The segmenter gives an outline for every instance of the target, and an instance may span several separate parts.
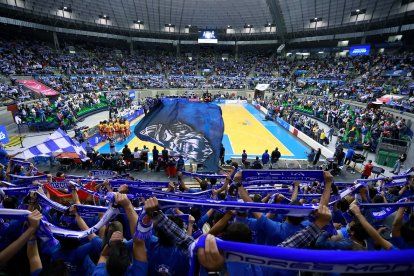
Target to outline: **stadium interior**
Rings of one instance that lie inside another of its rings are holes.
[[[408,0],[131,0],[0,0],[0,275],[322,275],[360,273],[413,275],[414,267],[414,123],[414,0]]]

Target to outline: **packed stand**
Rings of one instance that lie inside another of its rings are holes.
[[[389,213],[385,207],[376,208],[371,203],[394,203],[412,197],[414,193],[414,176],[406,175],[407,181],[399,185],[392,185],[392,179],[383,178],[372,182],[349,183],[350,187],[335,184],[333,176],[328,172],[323,172],[322,180],[310,182],[292,181],[281,188],[271,186],[252,188],[247,185],[241,171],[235,163],[225,172],[225,178],[218,179],[195,176],[198,188],[190,187],[188,181],[180,171],[176,179],[157,191],[149,190],[144,196],[134,196],[137,191],[134,184],[147,182],[139,181],[120,185],[113,179],[84,178],[90,181],[82,184],[71,176],[59,171],[54,177],[47,172],[43,180],[33,180],[29,177],[34,174],[33,166],[12,165],[6,161],[6,178],[10,173],[27,176],[23,185],[35,188],[28,193],[14,194],[7,188],[1,189],[2,214],[14,213],[17,209],[28,210],[25,216],[15,217],[2,216],[0,259],[1,273],[16,275],[24,274],[71,275],[193,275],[188,272],[197,269],[202,276],[211,273],[227,273],[231,275],[297,275],[303,271],[312,270],[313,261],[302,263],[286,269],[285,260],[295,261],[305,254],[312,256],[329,253],[331,258],[318,260],[317,264],[334,272],[335,259],[346,254],[355,269],[359,263],[363,264],[367,256],[381,258],[381,268],[392,266],[397,252],[404,265],[399,266],[403,274],[408,275],[413,266],[406,266],[404,262],[412,263],[411,251],[403,251],[414,248],[413,215],[411,205],[396,208],[394,218],[387,222]],[[225,245],[234,257],[250,253],[249,259],[260,260],[256,262],[243,262],[244,258],[228,259],[222,250]],[[262,256],[275,265],[261,266]],[[175,203],[174,208],[165,205],[166,199]],[[312,209],[307,206],[308,202],[318,207]],[[382,217],[377,215],[378,210],[386,214]],[[310,250],[290,251],[286,248]],[[209,205],[192,204],[198,201]],[[53,236],[50,230],[61,233]],[[252,206],[264,207],[260,211]],[[60,229],[44,225],[57,225]],[[130,181],[130,176],[121,176]],[[142,207],[145,212],[141,212],[137,207]]]

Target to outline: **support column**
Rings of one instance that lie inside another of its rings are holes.
[[[363,36],[361,39],[361,44],[365,44],[366,42],[366,36]]]
[[[134,51],[133,43],[131,39],[129,42],[130,46],[130,54],[132,55]]]
[[[178,40],[176,44],[176,57],[179,58],[180,56],[180,40]]]
[[[51,33],[53,34],[53,38],[55,49],[55,50],[59,51],[60,50],[59,43],[56,32]]]

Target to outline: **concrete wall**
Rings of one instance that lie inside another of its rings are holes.
[[[17,125],[15,124],[14,119],[11,112],[9,111],[8,111],[6,106],[2,106],[1,108],[0,106],[0,125],[5,125],[8,133],[10,133],[9,134],[13,132],[17,129]]]

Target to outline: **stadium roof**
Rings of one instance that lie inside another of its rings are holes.
[[[72,21],[73,23],[97,25],[129,30],[140,30],[155,33],[164,32],[185,33],[187,29],[200,29],[211,28],[224,30],[229,29],[236,33],[252,33],[273,32],[279,34],[285,34],[318,30],[326,30],[347,27],[352,28],[363,25],[381,24],[384,26],[392,20],[402,20],[412,16],[414,5],[413,0],[63,0],[59,1],[41,0],[0,0],[2,15],[6,13],[4,7],[10,11],[17,11],[47,18],[51,21]]]

